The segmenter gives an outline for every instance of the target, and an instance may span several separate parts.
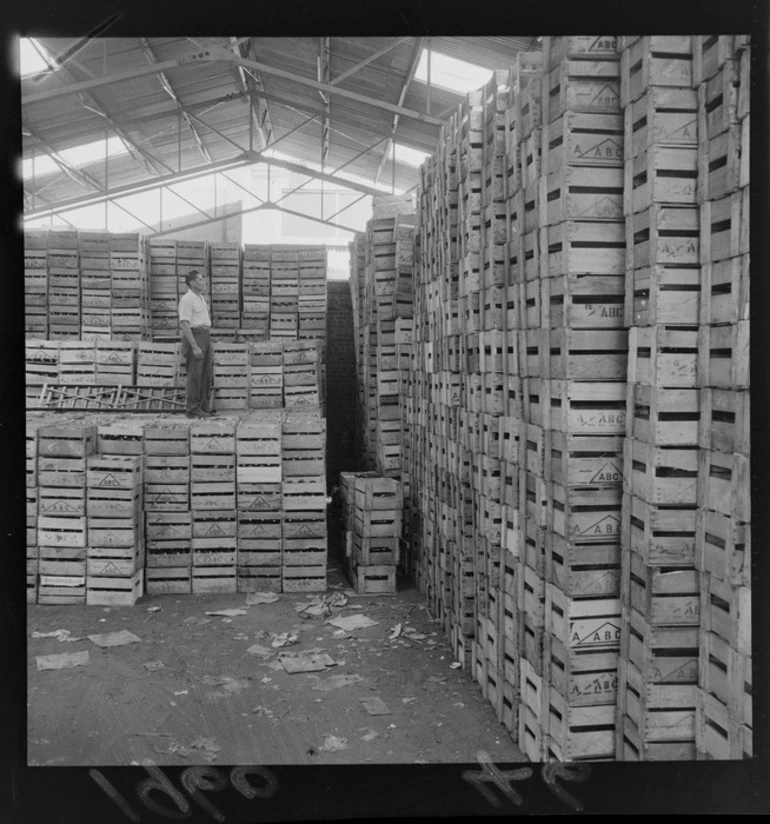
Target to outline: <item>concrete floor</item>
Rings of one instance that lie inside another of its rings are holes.
[[[482,749],[498,763],[526,760],[468,673],[450,667],[454,659],[448,642],[428,613],[423,596],[414,588],[402,588],[396,596],[358,596],[351,592],[337,562],[330,561],[328,593],[347,592],[350,600],[333,617],[361,612],[378,623],[339,639],[325,618],[301,619],[294,606],[307,600],[305,595],[282,594],[276,603],[247,607],[247,614],[231,618],[209,617],[207,624],[184,620],[205,618],[206,611],[245,606],[246,595],[225,595],[144,597],[132,608],[28,605],[28,634],[65,629],[77,637],[127,628],[142,642],[102,649],[87,639],[65,643],[53,638],[28,638],[28,762],[30,766],[138,765],[263,764],[470,763]],[[324,672],[287,674],[275,654],[266,660],[246,652],[255,643],[270,647],[271,639],[259,633],[280,633],[297,630],[300,642],[283,651],[323,649],[338,663]],[[37,671],[36,655],[89,651],[90,664],[72,669]],[[397,623],[428,636],[421,640],[388,639]],[[369,715],[360,698],[381,697],[391,714]],[[356,676],[348,683],[339,686],[340,676]]]

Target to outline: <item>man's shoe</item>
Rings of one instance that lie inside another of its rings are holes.
[[[200,411],[195,411],[197,412],[189,412],[185,414],[189,418],[202,418],[209,417],[207,414]]]
[[[205,417],[212,417],[216,416],[216,413],[212,411],[205,410],[201,410],[201,415]]]

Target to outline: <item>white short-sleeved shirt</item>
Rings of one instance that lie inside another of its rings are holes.
[[[189,321],[191,328],[202,327],[211,327],[211,321],[209,312],[204,297],[190,290],[180,298],[178,312],[180,321]]]

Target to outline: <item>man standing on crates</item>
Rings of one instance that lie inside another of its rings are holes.
[[[184,276],[189,290],[179,301],[178,315],[184,340],[187,373],[186,394],[186,411],[188,417],[198,418],[214,416],[210,406],[213,367],[210,334],[211,323],[209,311],[203,295],[205,283],[204,276],[195,269]]]

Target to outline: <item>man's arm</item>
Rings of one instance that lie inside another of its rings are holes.
[[[202,357],[202,351],[195,340],[194,336],[192,332],[189,320],[181,320],[180,323],[183,335],[190,345],[195,358],[199,358]]]

